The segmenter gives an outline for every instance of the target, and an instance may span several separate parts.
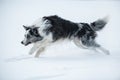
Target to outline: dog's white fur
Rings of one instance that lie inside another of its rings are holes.
[[[41,41],[39,41],[33,44],[33,46],[30,51],[29,54],[33,54],[36,50],[37,51],[35,55],[35,57],[39,57],[40,53],[44,51],[47,46],[51,44],[53,40],[53,36],[52,33],[51,33],[47,35],[46,34],[44,31],[44,29],[45,29],[51,26],[51,23],[50,25],[48,20],[43,21],[42,18],[40,18],[31,25],[34,26],[32,25],[39,27],[40,27],[39,30],[39,34],[40,34],[45,38]],[[90,49],[90,47],[84,46],[81,41],[77,38],[73,38],[71,39],[75,44],[76,46],[86,49]],[[109,51],[102,47],[99,47],[101,48],[97,48],[107,54],[109,54]],[[82,25],[79,25],[80,28],[78,29],[81,29]],[[96,50],[97,49],[91,48],[92,49]],[[105,20],[107,20],[106,18]]]

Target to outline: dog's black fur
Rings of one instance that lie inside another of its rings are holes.
[[[48,31],[52,32],[54,41],[55,41],[61,38],[66,38],[66,37],[70,38],[79,28],[77,24],[73,22],[63,19],[55,15],[56,16],[51,16],[45,17],[43,18],[47,19],[51,22],[52,26],[52,27],[49,28]]]
[[[99,20],[89,24],[87,23],[76,23],[69,21],[57,16],[58,15],[53,15],[55,16],[49,16],[43,17],[45,21],[46,19],[50,21],[52,25],[53,26],[49,28],[45,31],[52,32],[53,36],[53,40],[55,41],[60,39],[63,38],[63,39],[66,38],[76,37],[80,39],[81,39],[82,43],[87,46],[95,46],[99,47],[101,45],[99,45],[94,42],[94,40],[97,35],[96,31],[98,31],[102,29],[105,25],[106,23],[105,21]],[[80,27],[80,31],[79,29]],[[79,26],[80,25],[82,26]]]

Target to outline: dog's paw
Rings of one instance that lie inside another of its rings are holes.
[[[33,57],[38,58],[39,58],[39,55],[36,55]]]
[[[106,55],[110,55],[110,54],[109,50],[106,50],[104,51]]]
[[[102,47],[101,47],[97,49],[99,49],[99,50],[107,55],[111,55],[110,54],[109,50],[106,49]]]
[[[29,54],[30,55],[32,55],[34,53],[30,51]]]
[[[107,50],[103,48],[102,50],[106,55],[110,55],[110,54],[109,50]]]

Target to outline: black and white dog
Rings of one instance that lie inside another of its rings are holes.
[[[29,54],[33,54],[36,50],[37,51],[35,57],[39,57],[39,54],[43,51],[44,51],[46,47],[52,43],[54,43],[60,40],[68,39],[73,41],[74,42],[76,46],[86,49],[100,50],[101,51],[107,54],[109,54],[109,51],[100,46],[99,44],[95,42],[95,39],[97,35],[96,31],[98,31],[102,29],[106,24],[108,20],[108,18],[106,17],[102,19],[98,19],[98,20],[91,23],[90,24],[86,23],[76,23],[69,21],[57,16],[58,15],[54,15],[52,16],[45,16],[41,18],[36,21],[30,26],[22,26],[24,27],[26,31],[24,40],[21,43],[25,45],[26,47],[29,44],[34,43],[34,44],[29,53]]]

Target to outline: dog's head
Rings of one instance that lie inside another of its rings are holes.
[[[24,34],[25,37],[23,41],[21,41],[22,44],[26,46],[29,44],[34,43],[38,41],[40,41],[44,38],[39,34],[38,29],[40,27],[28,27],[23,25],[23,26],[26,31],[25,36]]]

